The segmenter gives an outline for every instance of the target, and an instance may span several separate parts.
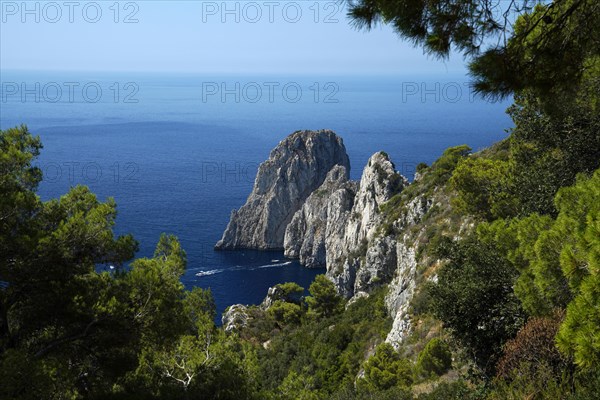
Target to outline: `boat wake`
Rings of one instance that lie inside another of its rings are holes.
[[[205,276],[209,276],[217,274],[226,271],[224,270],[211,270],[207,271],[201,271],[195,274],[195,275],[200,277]]]
[[[251,271],[260,269],[280,267],[286,266],[292,264],[292,261],[288,261],[284,262],[280,262],[253,267],[237,266],[229,268],[223,269],[217,269],[197,272],[195,275],[199,277],[210,276],[221,273],[227,271],[249,270]],[[275,260],[278,261],[280,260]]]

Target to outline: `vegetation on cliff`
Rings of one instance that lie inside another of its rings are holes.
[[[416,272],[411,278],[414,289],[407,312],[410,324],[401,341],[386,340],[394,322],[387,303],[390,287],[374,285],[368,293],[347,301],[338,296],[335,285],[321,275],[310,287],[310,297],[300,298],[301,288],[291,283],[282,284],[269,306],[247,307],[243,325],[227,331],[214,325],[215,309],[210,290],[185,291],[179,279],[186,268],[186,254],[174,236],[160,236],[153,258],[133,259],[138,245],[130,235],[114,236],[116,205],[111,199],[101,203],[86,187],[75,187],[59,199],[41,201],[35,191],[43,176],[33,164],[43,145],[25,126],[0,131],[0,399],[411,399],[595,399],[600,391],[600,109],[599,3],[594,0],[558,0],[530,7],[527,1],[509,2],[521,16],[516,19],[510,38],[486,49],[480,48],[492,35],[506,33],[506,26],[493,16],[490,2],[435,0],[430,2],[354,0],[352,15],[358,23],[391,22],[398,33],[442,57],[454,46],[470,58],[477,90],[493,96],[515,95],[515,103],[508,111],[515,124],[506,140],[475,154],[466,145],[449,148],[432,166],[418,165],[418,179],[379,207],[382,218],[376,235],[411,241],[416,247]],[[416,219],[411,211],[424,204],[425,214]],[[98,272],[101,265],[114,265],[116,272]]]

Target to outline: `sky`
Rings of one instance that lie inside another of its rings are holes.
[[[443,61],[424,55],[421,48],[416,48],[399,37],[388,27],[378,27],[371,31],[358,31],[350,24],[343,2],[322,0],[286,1],[156,1],[152,0],[132,1],[0,1],[0,70],[51,70],[212,73],[259,74],[263,73],[348,74],[463,74],[466,70],[462,56],[454,55]]]

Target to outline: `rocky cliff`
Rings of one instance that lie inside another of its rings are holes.
[[[261,164],[258,170],[253,189],[246,202],[239,210],[232,212],[230,220],[221,240],[215,245],[216,249],[236,249],[243,248],[264,249],[283,249],[286,228],[294,215],[303,205],[308,197],[323,183],[328,173],[334,166],[339,165],[350,171],[349,160],[342,139],[329,129],[320,131],[299,131],[292,134],[282,141],[270,154],[269,159]]]
[[[329,211],[335,212],[335,206],[329,207],[330,200],[333,193],[345,186],[348,181],[348,168],[337,164],[328,174],[323,184],[309,196],[301,209],[297,211],[286,229],[284,240],[285,257],[299,258],[301,264],[307,267],[326,267],[326,242]]]
[[[369,248],[369,243],[373,238],[381,222],[380,206],[388,201],[408,184],[407,180],[396,171],[394,165],[385,153],[379,152],[372,156],[365,167],[359,184],[352,200],[344,199],[347,192],[342,193],[337,197],[352,205],[344,220],[338,219],[335,224],[331,223],[331,231],[341,233],[328,239],[327,252],[327,275],[336,285],[341,294],[349,298],[360,292],[366,291],[375,286],[387,283],[392,279],[390,270],[395,264],[395,240],[391,238],[380,239]],[[338,199],[331,198],[334,204]]]
[[[342,141],[331,131],[295,133],[279,144],[259,170],[254,189],[247,202],[238,212],[234,212],[230,223],[218,248],[250,247],[259,248],[284,248],[286,257],[297,258],[307,267],[326,267],[326,275],[335,285],[340,294],[350,300],[349,304],[383,286],[387,287],[385,303],[393,324],[386,340],[397,347],[409,336],[412,325],[410,305],[421,281],[435,277],[435,269],[439,262],[428,250],[428,243],[441,234],[461,234],[455,228],[468,229],[468,222],[452,220],[449,196],[444,179],[444,162],[438,170],[435,164],[419,174],[419,179],[411,184],[397,172],[387,153],[380,152],[373,155],[364,168],[359,182],[348,180],[349,164]],[[244,309],[240,306],[227,314],[224,324],[233,327],[244,321]],[[270,291],[262,307],[269,308],[268,300],[275,294]],[[326,161],[320,157],[332,157]]]

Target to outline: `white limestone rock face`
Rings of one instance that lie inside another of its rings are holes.
[[[341,266],[344,262],[347,255],[347,250],[345,240],[346,226],[351,214],[358,187],[358,182],[353,181],[349,181],[330,196],[327,205],[327,220],[325,236],[326,262],[328,273],[336,266]]]
[[[405,177],[396,172],[394,165],[389,158],[384,152],[378,152],[371,157],[363,171],[359,186],[359,189],[356,195],[350,219],[346,227],[345,240],[346,246],[350,249],[356,249],[360,247],[363,240],[369,240],[375,231],[380,221],[379,206],[388,201],[394,195],[400,192],[408,183]]]
[[[389,313],[394,319],[391,331],[387,335],[386,341],[396,347],[399,345],[408,334],[411,328],[410,321],[410,316],[408,312],[410,302],[414,293],[417,267],[416,252],[416,247],[400,242],[397,246],[397,269],[394,277],[388,288],[388,292],[385,299],[386,307]]]
[[[397,348],[410,332],[411,326],[409,310],[410,303],[415,291],[417,272],[417,252],[418,246],[414,239],[405,234],[402,239],[398,241],[397,248],[397,267],[392,281],[388,287],[388,292],[385,299],[387,309],[389,313],[394,319],[391,331],[387,335],[386,342]],[[405,211],[396,223],[400,227],[406,229],[421,223],[423,218],[432,206],[432,200],[421,195],[416,197],[406,205]]]
[[[385,153],[379,152],[372,156],[365,167],[353,201],[345,201],[346,206],[351,205],[351,209],[343,214],[345,221],[339,218],[334,225],[333,220],[330,227],[332,235],[326,242],[327,275],[335,284],[340,294],[347,298],[351,298],[356,292],[366,291],[390,282],[395,264],[395,249],[395,241],[391,238],[384,238],[373,243],[371,242],[382,220],[379,207],[403,189],[409,182],[396,171],[393,164]],[[333,195],[332,201],[336,201]]]
[[[360,267],[360,259],[347,259],[334,270],[328,270],[326,275],[334,284],[339,294],[345,298],[350,299],[354,296],[354,286],[357,271]]]
[[[369,292],[382,285],[391,282],[394,276],[397,264],[397,259],[396,240],[392,237],[385,237],[375,239],[368,249],[364,261],[357,272],[356,278],[354,284],[354,295],[363,292]]]
[[[286,228],[294,215],[302,206],[311,193],[321,186],[330,170],[336,165],[340,165],[350,171],[349,159],[342,139],[332,131],[322,130],[320,131],[299,131],[292,134],[282,141],[278,145],[270,154],[269,159],[261,164],[258,170],[253,189],[246,202],[239,210],[232,212],[230,220],[221,240],[216,244],[215,249],[237,249],[248,248],[266,250],[279,250],[284,248],[284,239]]]
[[[301,264],[309,268],[326,267],[326,237],[328,221],[328,210],[334,207],[328,207],[332,194],[343,186],[348,180],[348,171],[344,166],[336,165],[328,174],[323,184],[309,196],[301,209],[297,211],[286,229],[284,240],[284,248],[285,256],[291,258],[299,258]]]
[[[247,307],[241,304],[237,304],[230,306],[222,316],[222,324],[226,332],[231,332],[238,331],[246,327],[247,327],[249,317]]]
[[[273,286],[268,289],[267,294],[265,298],[260,305],[260,308],[266,311],[267,310],[278,300],[281,300],[283,297],[283,293],[282,289],[277,286]]]
[[[420,195],[412,199],[405,207],[404,211],[399,218],[399,219],[394,222],[394,226],[399,230],[416,225],[421,222],[423,217],[433,205],[433,201],[429,198],[425,198],[427,197]]]

